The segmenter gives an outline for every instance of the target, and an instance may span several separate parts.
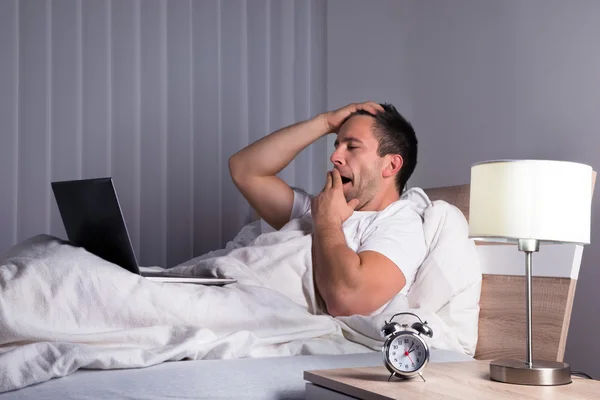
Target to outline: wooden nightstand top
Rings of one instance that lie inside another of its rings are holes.
[[[512,399],[516,398],[537,399],[600,399],[600,382],[577,377],[572,378],[573,382],[568,385],[547,387],[514,385],[491,381],[489,377],[489,361],[473,361],[469,362],[431,363],[424,370],[425,383],[420,377],[410,380],[401,380],[394,378],[388,383],[389,373],[385,367],[374,367],[305,371],[304,379],[323,388],[357,398],[367,400],[400,399]]]

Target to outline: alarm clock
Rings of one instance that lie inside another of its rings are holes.
[[[421,373],[428,363],[430,356],[430,350],[424,338],[426,336],[430,338],[433,336],[433,330],[427,325],[427,321],[423,322],[416,314],[408,312],[403,312],[395,314],[391,317],[389,322],[386,320],[382,332],[386,338],[382,351],[384,364],[391,374],[388,381],[394,376],[405,379],[415,378],[418,374],[425,381],[424,377]],[[404,314],[412,315],[419,320],[410,326],[406,324],[399,324],[392,321],[394,317]]]

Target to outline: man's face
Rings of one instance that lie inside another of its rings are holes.
[[[358,115],[352,117],[342,125],[335,141],[336,150],[332,154],[330,159],[342,177],[343,191],[347,202],[355,198],[360,201],[357,209],[361,208],[375,196],[382,180],[382,171],[383,159],[377,155],[378,142],[372,132],[374,120],[371,116]]]

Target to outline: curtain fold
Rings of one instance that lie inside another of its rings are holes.
[[[224,245],[249,219],[251,209],[230,180],[227,159],[243,147],[277,129],[323,112],[326,102],[326,0],[178,0],[3,0],[0,4],[0,119],[0,173],[4,187],[0,194],[0,252],[33,235],[47,233],[67,238],[50,187],[50,181],[113,176],[135,252],[142,265],[171,266]],[[288,184],[314,192],[321,189],[326,165],[326,141],[320,139],[280,174]]]

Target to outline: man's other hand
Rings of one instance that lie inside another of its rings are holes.
[[[359,110],[363,110],[373,115],[384,111],[383,107],[379,104],[375,102],[367,101],[369,102],[357,103],[353,103],[339,109],[325,113],[329,133],[337,133],[345,120],[352,114]]]
[[[346,202],[343,190],[343,186],[340,173],[336,168],[332,172],[328,171],[325,186],[321,193],[312,199],[311,210],[313,219],[315,226],[322,224],[329,226],[341,226],[352,214],[359,203],[359,199],[353,199],[348,202]]]

